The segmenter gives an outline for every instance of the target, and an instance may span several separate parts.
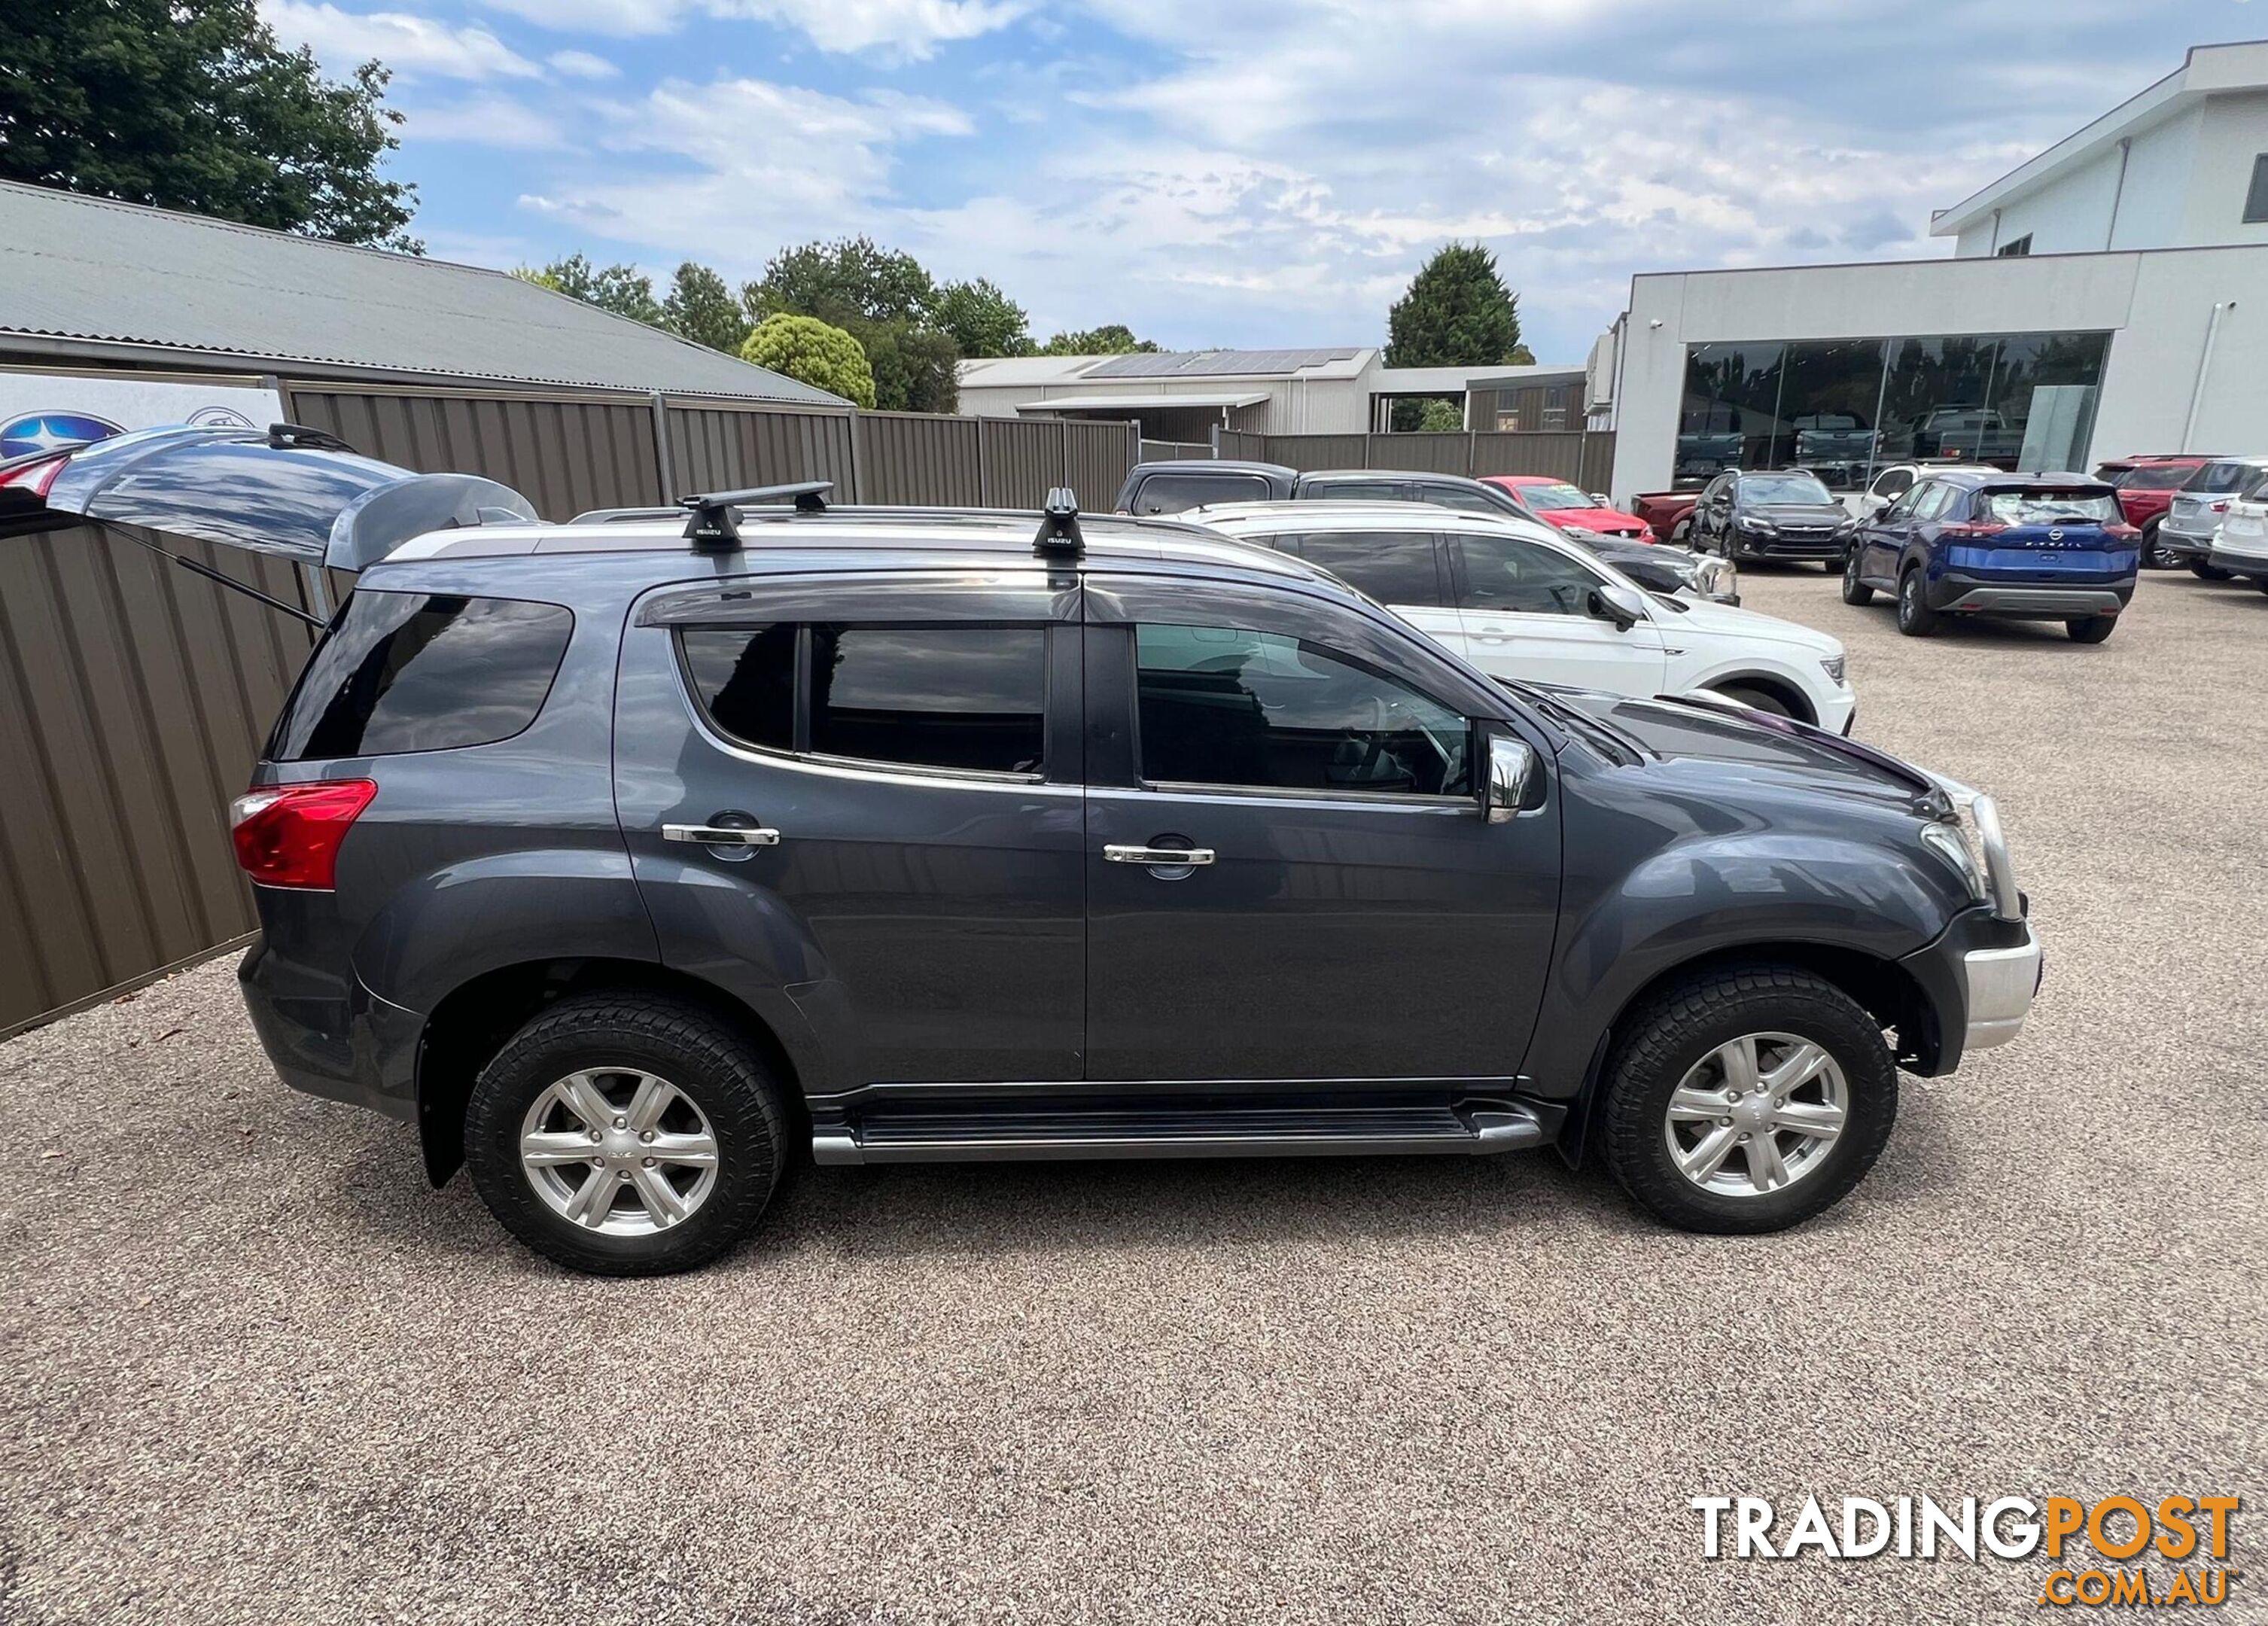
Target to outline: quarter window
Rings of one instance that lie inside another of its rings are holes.
[[[1198,505],[1261,500],[1269,496],[1266,482],[1257,475],[1225,473],[1159,474],[1148,476],[1140,486],[1132,510],[1140,516],[1177,513]]]
[[[1417,533],[1376,532],[1329,534],[1305,533],[1288,549],[1328,570],[1381,604],[1439,607],[1447,603],[1437,565],[1438,548],[1433,535]]]
[[[1454,540],[1463,565],[1459,602],[1463,608],[1513,613],[1580,615],[1586,614],[1590,592],[1605,579],[1575,560],[1553,549],[1521,537],[1462,535]]]
[[[358,590],[313,653],[276,727],[269,754],[278,761],[368,756],[461,747],[499,741],[519,733],[534,721],[549,691],[571,633],[573,616],[563,606],[509,600]]]
[[[1146,781],[1329,793],[1396,793],[1460,797],[1469,793],[1472,729],[1466,718],[1395,681],[1292,636],[1227,628],[1145,623],[1137,628],[1140,772]]]
[[[1901,468],[1887,471],[1877,479],[1873,489],[1874,495],[1886,498],[1894,498],[1905,491],[1912,485],[1915,477],[1912,471]]]

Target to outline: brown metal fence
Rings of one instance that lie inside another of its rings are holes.
[[[162,562],[122,537],[79,529],[0,542],[0,1035],[91,1001],[246,935],[256,923],[231,851],[225,816],[310,644],[299,623]],[[554,521],[590,509],[655,504],[690,491],[827,478],[844,502],[1037,508],[1050,488],[1070,484],[1088,510],[1107,511],[1139,448],[1136,424],[832,411],[621,393],[559,394],[284,383],[285,408],[295,421],[334,432],[363,452],[415,469],[475,472],[514,486]],[[297,570],[279,561],[167,536],[166,545],[293,604],[308,603]]]
[[[1515,474],[1546,475],[1572,482],[1587,491],[1605,489],[1611,475],[1615,437],[1611,431],[1566,430],[1444,433],[1270,435],[1225,430],[1219,435],[1219,457],[1271,462],[1302,470],[1354,467],[1417,470],[1474,476]]]

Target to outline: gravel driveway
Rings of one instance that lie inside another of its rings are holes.
[[[2109,644],[2082,649],[2051,629],[1969,629],[1914,642],[1808,572],[1750,575],[1749,602],[1843,636],[1860,695],[1859,734],[1998,794],[2049,953],[2047,986],[2023,1042],[1906,1092],[1889,1154],[1852,1202],[1803,1231],[1764,1240],[1690,1238],[1642,1222],[1605,1181],[1550,1158],[806,1171],[752,1246],[703,1275],[643,1283],[571,1278],[511,1245],[460,1179],[431,1193],[405,1129],[276,1085],[240,1012],[226,960],[0,1047],[0,1096],[15,1114],[0,1180],[0,1621],[1239,1621],[1921,1622],[2031,1618],[2045,1564],[1704,1561],[1691,1495],[2243,1494],[2227,1622],[2266,1620],[2268,1193],[2268,894],[2259,883],[2268,797],[2268,596],[2154,575]]]

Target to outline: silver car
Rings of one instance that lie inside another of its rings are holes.
[[[2208,563],[2218,532],[2232,501],[2253,498],[2268,490],[2268,456],[2216,460],[2201,466],[2175,497],[2156,530],[2156,547],[2205,580],[2227,580],[2229,573]]]

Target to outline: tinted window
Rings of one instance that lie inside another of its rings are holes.
[[[282,760],[386,754],[483,745],[518,734],[534,721],[552,684],[572,629],[572,614],[562,606],[506,600],[357,591],[311,658],[269,744],[269,756]]]
[[[752,628],[687,629],[679,635],[688,678],[698,699],[719,730],[748,744],[789,750],[793,745],[797,631],[793,624],[779,623]]]
[[[1935,483],[1924,486],[1916,498],[1912,516],[1922,522],[1935,519],[1948,511],[1962,495],[1961,489],[1943,483]]]
[[[1131,511],[1140,515],[1171,514],[1203,504],[1263,500],[1269,496],[1267,483],[1258,476],[1241,473],[1181,473],[1147,475],[1139,488]]]
[[[1436,541],[1431,534],[1394,532],[1303,535],[1292,551],[1328,570],[1381,604],[1432,607],[1447,603],[1438,572]]]
[[[1982,517],[2003,525],[2029,526],[2075,520],[2106,524],[2120,518],[2115,497],[2106,493],[2050,491],[1994,491],[1984,494]]]
[[[808,744],[816,753],[900,764],[1032,774],[1042,767],[1046,636],[1044,628],[953,627],[887,628],[821,625],[812,628],[812,688]]]
[[[1594,506],[1589,496],[1571,484],[1561,482],[1522,485],[1521,495],[1532,508],[1545,511],[1588,509]]]
[[[1873,489],[1874,495],[1889,498],[1900,495],[1912,485],[1915,476],[1911,470],[1895,469],[1886,473],[1878,478]]]
[[[1565,555],[1523,538],[1464,535],[1454,539],[1462,563],[1461,602],[1464,608],[1575,615],[1586,614],[1589,593],[1606,579]]]
[[[2268,152],[2256,156],[2242,220],[2247,224],[2268,223]]]
[[[1330,792],[1392,792],[1461,796],[1468,793],[1471,731],[1465,718],[1400,683],[1289,636],[1223,628],[1144,624],[1137,629],[1141,773],[1148,781]]]
[[[1400,481],[1335,481],[1303,484],[1299,496],[1313,500],[1403,500],[1406,488]]]
[[[1428,483],[1418,486],[1418,496],[1423,501],[1462,511],[1501,514],[1514,511],[1512,504],[1493,499],[1483,490],[1465,486]]]
[[[1740,482],[1739,499],[1744,503],[1826,504],[1833,500],[1822,482],[1808,474],[1764,474],[1746,478]]]
[[[2241,461],[2224,460],[2205,464],[2198,468],[2183,489],[2195,491],[2216,493],[2235,490],[2255,472],[2251,467]]]
[[[2137,490],[2171,490],[2179,489],[2190,479],[2193,471],[2186,467],[2157,465],[2133,468],[2117,475],[2114,482],[2119,489]]]

